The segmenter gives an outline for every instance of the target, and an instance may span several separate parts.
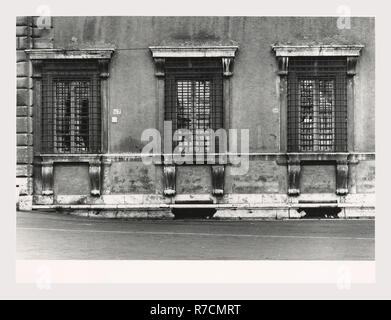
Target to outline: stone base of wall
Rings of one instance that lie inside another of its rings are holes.
[[[375,218],[375,208],[342,208],[341,214],[337,215],[341,218],[347,218],[345,219],[352,218]]]
[[[172,214],[171,210],[98,210],[94,209],[90,210],[81,210],[75,209],[77,210],[69,210],[71,211],[66,210],[62,211],[63,213],[70,214],[78,216],[94,218],[99,218],[114,219],[112,218],[121,219],[173,219],[174,215]]]
[[[174,205],[146,206],[128,205],[113,206],[105,205],[86,206],[84,205],[35,205],[31,206],[31,199],[26,199],[29,197],[25,197],[20,203],[20,210],[27,210],[54,209],[61,213],[94,218],[108,218],[131,219],[174,219],[175,215],[172,212],[172,208],[177,207]],[[211,219],[270,219],[274,220],[293,219],[299,219],[308,218],[304,211],[300,211],[295,208],[289,207],[270,208],[266,207],[260,208],[234,208],[236,207],[226,208],[217,206],[216,212]],[[339,219],[362,218],[375,218],[375,207],[350,207],[348,208],[341,208],[341,212],[333,218]],[[323,219],[314,217],[314,219]]]
[[[300,218],[304,215],[299,213],[295,210],[291,210],[288,208],[280,208],[276,209],[274,208],[270,209],[266,208],[261,208],[259,209],[239,209],[235,210],[229,209],[218,209],[216,213],[214,214],[213,218],[218,219],[262,219],[283,219],[296,218]]]
[[[32,210],[33,206],[33,196],[19,196],[18,198],[17,205],[17,209],[23,211],[28,211]]]

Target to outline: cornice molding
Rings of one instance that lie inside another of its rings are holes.
[[[235,57],[236,51],[238,50],[238,46],[151,46],[149,48],[152,53],[153,58],[158,58],[181,57],[224,57],[231,58]]]
[[[358,44],[356,45],[273,45],[272,49],[277,57],[302,56],[352,56],[356,57],[360,56],[361,49],[365,46]]]
[[[25,50],[31,60],[41,60],[74,59],[111,59],[112,56],[115,50],[114,48],[97,48],[95,49],[35,49],[31,49]]]

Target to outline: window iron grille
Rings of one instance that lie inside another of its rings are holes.
[[[192,154],[213,152],[209,135],[205,134],[206,130],[211,129],[216,130],[223,127],[223,85],[221,60],[204,58],[200,59],[189,59],[181,58],[179,59],[167,59],[165,67],[165,120],[172,121],[173,132],[177,131],[178,134],[184,134],[186,128],[191,134],[191,141],[183,137],[181,141],[173,141],[174,148],[179,147],[175,150]],[[218,152],[218,140],[215,143],[215,151]]]
[[[288,84],[288,152],[345,152],[347,149],[347,106],[346,83],[346,58],[340,57],[335,57],[329,58],[327,57],[315,58],[302,57],[290,59],[289,63]]]
[[[100,82],[97,75],[80,72],[57,72],[55,73],[49,73],[44,76],[42,87],[42,109],[41,113],[42,117],[42,152],[47,153],[96,153],[100,152],[101,142],[101,117],[100,94]]]

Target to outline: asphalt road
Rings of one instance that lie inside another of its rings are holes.
[[[17,259],[49,259],[140,260],[220,260],[224,259],[237,260],[375,260],[375,220],[314,220],[250,221],[246,220],[234,221],[210,220],[116,220],[85,218],[55,213],[41,212],[17,212],[17,224],[16,255]]]

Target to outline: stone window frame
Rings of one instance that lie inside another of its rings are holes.
[[[94,196],[100,196],[101,192],[101,180],[102,154],[108,153],[108,90],[109,64],[115,51],[115,48],[91,48],[87,49],[29,49],[25,51],[31,61],[34,93],[33,102],[35,114],[34,115],[34,165],[41,167],[41,176],[36,178],[41,179],[42,189],[42,196],[53,197],[53,175],[54,163],[88,163],[91,189],[90,193]],[[41,127],[42,87],[42,68],[47,62],[56,63],[64,67],[64,62],[76,62],[91,61],[96,63],[100,81],[102,127],[101,128],[101,153],[71,154],[58,154],[42,153],[40,147]]]
[[[364,46],[360,44],[344,45],[280,45],[272,45],[272,49],[277,60],[279,85],[280,125],[280,152],[286,153],[286,161],[288,172],[288,195],[297,197],[300,193],[300,182],[301,166],[312,163],[321,164],[325,164],[334,163],[336,167],[336,194],[343,196],[348,193],[349,157],[350,153],[354,152],[354,76],[356,73],[356,65]],[[346,57],[347,61],[347,89],[347,152],[287,152],[287,114],[288,100],[287,98],[289,57],[334,57],[332,56]]]
[[[233,70],[234,60],[239,47],[235,45],[214,45],[212,46],[149,46],[154,61],[156,82],[156,94],[157,98],[156,115],[156,126],[160,132],[164,132],[163,128],[164,122],[164,98],[165,58],[221,58],[223,73],[223,128],[230,128],[230,118],[232,103],[231,92],[232,92],[230,79],[233,74]],[[176,165],[166,163],[166,158],[163,150],[163,170],[164,196],[174,196],[176,193]],[[224,193],[224,179],[225,165],[211,165],[212,185],[212,193],[217,196],[222,196]]]

